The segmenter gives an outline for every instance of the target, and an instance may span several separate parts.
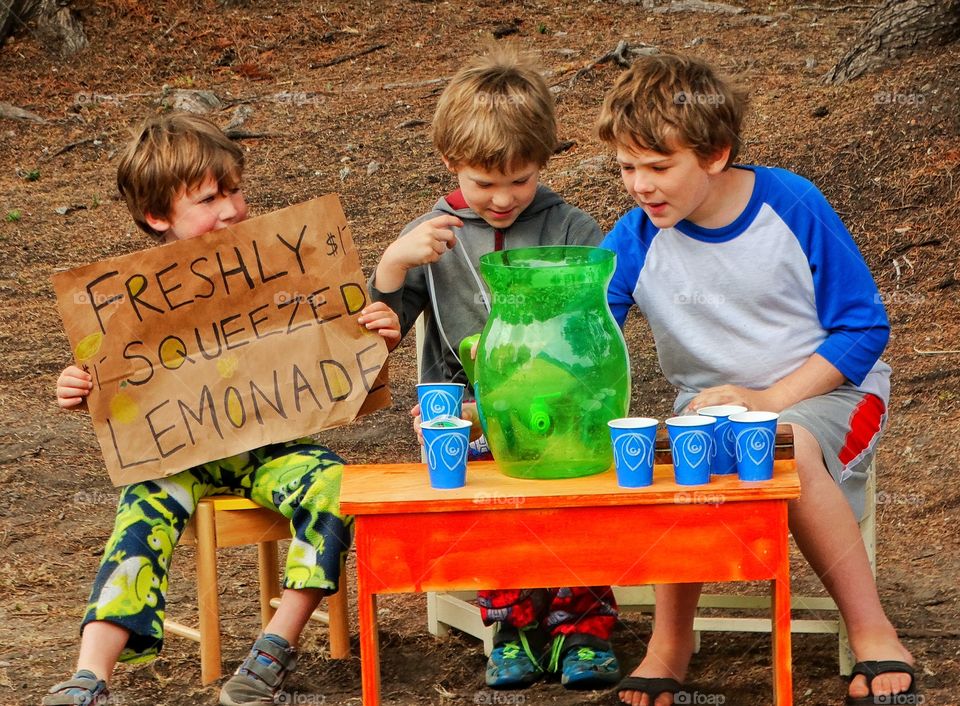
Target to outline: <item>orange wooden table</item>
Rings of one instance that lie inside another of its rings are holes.
[[[546,481],[520,480],[501,475],[494,462],[469,463],[466,487],[453,490],[431,490],[424,464],[348,465],[342,478],[341,511],[355,516],[363,706],[380,704],[380,680],[376,594],[501,588],[772,580],[774,702],[779,706],[792,705],[792,692],[787,501],[800,495],[799,483],[793,459],[776,460],[774,480],[747,484],[734,477],[716,477],[705,486],[677,486],[672,479],[672,465],[657,464],[653,486],[637,489],[619,488],[613,470],[585,478]]]

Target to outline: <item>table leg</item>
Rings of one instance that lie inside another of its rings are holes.
[[[367,584],[362,567],[358,567],[358,609],[361,668],[362,706],[380,706],[380,668],[379,661],[376,595],[368,591]]]
[[[792,671],[789,567],[778,569],[778,576],[772,580],[772,629],[774,706],[792,706]]]

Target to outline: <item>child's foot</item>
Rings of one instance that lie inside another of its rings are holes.
[[[620,702],[634,706],[671,706],[674,702],[673,694],[679,689],[685,678],[693,650],[693,635],[691,632],[689,640],[665,645],[655,644],[653,640],[649,643],[646,654],[640,665],[629,676],[642,678],[655,687],[653,694],[630,690],[619,690]],[[677,687],[670,690],[670,681]],[[662,692],[657,690],[663,686]]]
[[[78,670],[71,679],[54,685],[42,699],[42,706],[93,706],[107,703],[109,694],[105,680],[97,680],[96,674],[88,670]]]
[[[508,627],[499,629],[494,639],[494,647],[488,659],[485,675],[485,682],[488,687],[496,689],[510,689],[525,688],[540,679],[545,674],[541,663],[547,639],[545,634],[537,628],[518,630]]]
[[[592,640],[595,644],[582,644],[570,646],[565,649],[560,667],[562,685],[568,689],[602,689],[619,682],[621,674],[619,664],[611,646],[604,640],[602,645]]]
[[[849,699],[862,699],[868,697],[888,696],[892,694],[903,694],[909,692],[913,681],[912,674],[900,670],[876,674],[868,683],[867,677],[862,674],[855,675],[851,680],[848,690]],[[861,640],[853,647],[859,661],[879,660],[884,661],[900,661],[912,667],[914,661],[912,656],[894,635],[893,645],[889,639],[870,641]],[[867,671],[874,673],[872,669]]]
[[[242,706],[250,704],[273,703],[288,675],[295,670],[297,663],[296,650],[282,637],[271,634],[266,634],[257,639],[247,657],[234,674],[222,687],[220,693],[220,703],[224,706]]]

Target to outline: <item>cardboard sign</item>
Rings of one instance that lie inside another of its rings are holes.
[[[61,314],[77,364],[89,370],[95,384],[87,402],[110,477],[115,485],[159,478],[202,463],[349,423],[357,416],[390,404],[386,376],[387,349],[382,337],[358,325],[357,316],[367,302],[367,290],[351,235],[337,195],[328,195],[189,240],[181,241],[59,273],[53,278]]]

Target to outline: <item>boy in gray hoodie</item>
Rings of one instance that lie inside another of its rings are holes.
[[[533,62],[511,47],[494,49],[459,72],[441,95],[433,123],[433,141],[447,169],[456,176],[460,188],[439,200],[430,212],[408,224],[398,239],[386,249],[369,283],[372,300],[385,302],[399,317],[404,335],[424,313],[425,329],[420,377],[423,382],[467,382],[457,350],[462,339],[483,329],[489,312],[489,299],[477,271],[482,254],[508,248],[556,245],[599,245],[603,235],[595,220],[537,181],[556,146],[556,123],[553,97]],[[478,601],[485,624],[500,623],[486,671],[486,683],[493,688],[527,687],[548,672],[558,672],[566,688],[596,688],[617,682],[620,669],[608,640],[618,615],[611,587],[576,587],[572,588],[480,591]],[[465,404],[463,413],[479,427],[474,405]]]

